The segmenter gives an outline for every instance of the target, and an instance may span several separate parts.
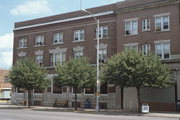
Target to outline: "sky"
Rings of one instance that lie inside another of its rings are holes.
[[[47,16],[55,15],[63,13],[75,11],[80,10],[81,6],[84,9],[100,6],[118,2],[123,0],[81,0],[81,3],[80,0],[0,0],[0,68],[6,69],[10,69],[12,67],[13,43],[13,35],[14,23],[17,22],[24,21]]]

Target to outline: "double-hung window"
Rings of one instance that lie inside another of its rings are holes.
[[[99,62],[102,63],[106,62],[107,58],[107,49],[100,49],[99,52]]]
[[[44,64],[43,63],[43,55],[36,55],[35,58],[35,62],[40,65]]]
[[[63,64],[66,60],[66,53],[53,53],[55,54],[50,54],[50,66],[54,66],[58,64],[59,62],[59,64]]]
[[[150,29],[150,19],[143,19],[142,22],[142,31],[149,31]]]
[[[44,36],[42,35],[38,35],[40,36],[36,36],[35,41],[35,46],[39,46],[44,45]]]
[[[170,24],[169,19],[169,15],[164,15],[166,16],[155,16],[155,31],[166,31],[170,30]]]
[[[101,26],[103,27],[99,27],[99,38],[101,39],[109,37],[108,36],[108,27],[106,26]]]
[[[138,43],[132,43],[128,44],[124,44],[124,48],[126,52],[126,50],[131,50],[138,51]]]
[[[26,48],[27,46],[27,39],[25,38],[21,38],[19,41],[19,48]]]
[[[82,29],[83,30],[78,30],[74,31],[74,41],[84,41],[84,30]]]
[[[137,35],[138,33],[138,20],[136,19],[132,19],[130,20],[125,20],[125,35]]]
[[[79,58],[83,56],[83,51],[74,51],[74,58]]]
[[[56,44],[64,43],[63,42],[63,33],[54,33],[53,39],[53,43]]]
[[[148,55],[150,52],[150,44],[145,44],[143,45],[142,46],[142,51],[144,55]]]
[[[162,59],[169,59],[170,57],[170,41],[168,40],[166,41],[155,41],[155,51],[156,55],[157,55]]]

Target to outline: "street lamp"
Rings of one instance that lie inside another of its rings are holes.
[[[97,113],[98,111],[99,113],[99,103],[100,91],[100,87],[99,72],[99,19],[95,18],[97,17],[95,16],[90,12],[84,9],[82,9],[82,11],[87,13],[91,15],[94,19],[97,25],[97,62],[96,60],[97,64],[97,75],[96,88],[97,86],[96,95],[96,108],[95,108]]]

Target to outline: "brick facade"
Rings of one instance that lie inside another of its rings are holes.
[[[155,49],[159,50],[159,48],[155,45],[168,40],[168,46],[163,44],[166,48],[161,48],[163,49],[164,58],[168,57],[168,59],[163,59],[163,61],[167,63],[172,70],[175,75],[175,79],[177,82],[177,91],[180,91],[180,77],[179,73],[180,61],[180,51],[179,47],[180,31],[180,2],[177,0],[131,0],[127,0],[122,2],[118,2],[114,4],[104,6],[88,9],[95,16],[100,20],[100,27],[106,26],[108,29],[108,35],[100,40],[100,46],[104,47],[107,51],[107,57],[109,58],[113,55],[123,51],[127,45],[133,44],[138,46],[138,50],[142,51],[142,45],[147,44],[150,46],[150,52],[156,53],[157,51]],[[66,50],[66,60],[73,58],[74,54],[73,48],[80,47],[78,48],[83,48],[83,56],[87,56],[90,60],[90,64],[96,64],[96,24],[92,16],[81,11],[77,11],[68,13],[37,19],[15,23],[14,36],[14,44],[13,65],[22,57],[35,57],[35,53],[39,51],[43,53],[43,66],[48,69],[49,76],[53,76],[55,74],[54,67],[50,66],[51,56],[49,51],[56,50]],[[40,101],[44,105],[52,106],[56,99],[61,99],[68,100],[69,104],[72,104],[73,100],[73,95],[68,87],[66,93],[62,93],[61,95],[53,95],[52,92],[47,92],[47,90],[44,94],[38,95],[34,94],[34,101]],[[120,100],[119,96],[120,90],[117,86],[116,88],[116,92],[110,93],[110,92],[106,95],[102,95],[100,99],[100,103],[103,104],[102,106],[112,109],[120,109]],[[137,110],[137,101],[133,101],[133,98],[128,97],[128,93],[129,94],[135,95],[134,90],[127,89],[125,93],[125,99],[129,100],[125,104],[127,108]],[[83,93],[78,97],[82,108],[84,105],[84,101],[89,97],[94,108],[95,95],[88,96]],[[84,41],[74,42],[74,30],[84,30]],[[53,44],[53,35],[58,32],[59,33],[63,33],[63,42],[60,44]],[[175,99],[180,99],[180,92],[176,92],[178,93],[173,97],[175,98],[168,103],[167,104],[171,107],[167,107],[167,110],[175,110]],[[41,46],[35,46],[35,38],[39,35],[44,35],[44,44]],[[149,31],[142,31],[142,20],[147,19],[149,22]],[[23,48],[19,48],[19,40],[26,37],[27,41],[27,46]],[[163,27],[160,29],[166,29],[163,31],[156,31],[157,27],[160,24],[156,20],[157,16],[161,23],[160,27]],[[126,35],[125,29],[131,29],[131,33],[134,29],[135,34],[131,35]],[[164,56],[168,48],[169,44],[170,48],[168,55]],[[147,101],[153,105],[159,102]],[[23,101],[23,94],[21,94],[21,98],[18,98],[21,101]],[[14,94],[12,100],[18,97]],[[132,101],[132,105],[128,104],[129,101]],[[165,18],[161,18],[161,16],[165,16]],[[158,110],[154,106],[154,110]],[[134,20],[134,23],[130,22]],[[172,89],[171,92],[175,92]],[[166,30],[167,26],[169,28]],[[126,22],[128,22],[126,26]],[[53,89],[51,86],[51,90]],[[108,90],[110,89],[108,86]],[[44,97],[44,101],[42,100]]]

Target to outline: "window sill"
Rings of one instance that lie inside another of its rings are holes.
[[[54,43],[51,45],[61,45],[65,43],[63,42],[61,43]]]
[[[105,39],[109,39],[109,37],[104,37],[106,38],[99,38],[99,40]],[[97,40],[97,38],[93,39],[96,40]]]
[[[80,40],[78,41],[73,41],[72,43],[84,42],[86,40]]]
[[[140,32],[150,32],[152,30],[148,29],[150,30],[143,30]]]
[[[46,45],[36,45],[33,47],[44,47]]]
[[[128,35],[123,35],[128,37],[129,36],[137,36],[139,34],[132,34]]]
[[[28,47],[18,47],[20,48],[16,48],[19,49],[26,49]]]
[[[169,29],[167,30],[156,31],[154,31],[158,33],[161,32],[169,32],[171,30]]]

